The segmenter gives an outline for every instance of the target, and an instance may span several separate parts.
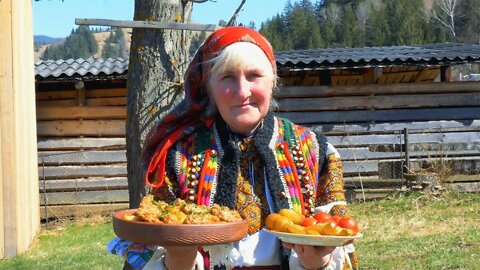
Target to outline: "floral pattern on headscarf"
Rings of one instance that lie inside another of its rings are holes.
[[[244,27],[226,27],[213,32],[205,41],[202,46],[198,49],[188,67],[184,77],[185,83],[185,98],[167,115],[152,128],[146,138],[142,157],[144,166],[147,169],[145,179],[147,185],[154,188],[162,186],[165,172],[167,154],[170,147],[176,142],[180,140],[187,135],[192,133],[200,127],[204,125],[209,126],[213,123],[215,117],[207,115],[207,108],[210,102],[205,87],[207,81],[210,74],[210,66],[207,62],[218,56],[222,50],[233,43],[242,42],[249,42],[257,45],[265,54],[271,63],[274,71],[276,74],[276,66],[275,59],[272,47],[266,38],[256,31],[252,29]]]

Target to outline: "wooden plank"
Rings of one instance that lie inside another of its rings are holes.
[[[16,196],[15,192],[14,181],[8,181],[8,179],[18,179],[15,164],[16,160],[15,141],[16,140],[15,127],[14,85],[13,65],[14,57],[12,52],[13,48],[12,17],[12,0],[0,1],[0,34],[0,64],[0,103],[0,181],[0,250],[0,259],[16,256],[16,233],[15,200]]]
[[[77,205],[58,205],[43,207],[45,206],[40,206],[40,211],[41,219],[59,218],[72,217],[81,217],[93,215],[98,214],[112,214],[116,211],[130,208],[128,203],[113,203],[111,204],[99,204]]]
[[[373,123],[378,122],[422,121],[445,120],[475,120],[480,119],[480,107],[471,107],[469,108],[464,107],[460,108],[441,108],[419,109],[405,109],[364,111],[360,110],[342,111],[303,112],[280,112],[276,113],[277,116],[286,118],[297,124],[304,124],[317,125],[327,123],[333,123],[337,124],[344,123],[365,122],[369,122]]]
[[[480,174],[470,175],[460,174],[456,174],[454,175],[450,175],[446,180],[446,182],[480,182]]]
[[[91,191],[69,192],[61,192],[45,193],[41,194],[40,199],[40,205],[62,205],[83,204],[102,203],[106,204],[128,202],[129,198],[128,190],[104,190],[102,191]]]
[[[89,98],[95,98],[114,97],[126,97],[127,93],[127,89],[125,88],[112,88],[110,89],[87,89],[86,93],[86,97]]]
[[[99,19],[95,19],[77,18],[74,22],[78,25],[90,25],[109,26],[113,27],[134,28],[160,29],[173,29],[180,30],[203,31],[214,31],[221,28],[221,27],[214,24],[181,23],[166,22],[150,21],[125,21],[119,20]]]
[[[105,98],[87,98],[86,104],[89,106],[115,106],[126,105],[127,103],[127,98],[125,97],[107,97]]]
[[[85,151],[59,151],[39,152],[38,165],[54,165],[89,164],[103,164],[103,165],[115,163],[123,163],[127,162],[126,154],[126,150],[114,151]]]
[[[480,82],[450,82],[446,83],[424,83],[410,84],[412,83],[386,85],[378,84],[372,84],[349,86],[316,86],[310,87],[302,86],[296,86],[280,87],[280,90],[275,94],[275,98],[300,97],[316,97],[339,96],[373,95],[386,94],[410,94],[433,93],[463,93],[480,92]]]
[[[344,178],[345,186],[346,189],[360,189],[362,188],[366,189],[391,188],[401,188],[405,181],[404,179],[383,179],[376,176],[364,176],[360,177],[348,177]]]
[[[96,190],[128,189],[128,182],[127,177],[114,177],[110,178],[83,178],[75,179],[53,180],[45,180],[40,181],[39,189],[41,193],[45,192],[49,193],[50,192],[81,191]]]
[[[54,121],[41,121],[37,123],[37,135],[42,137],[57,136],[118,136],[125,136],[125,120],[80,120],[76,121],[72,120],[56,120]]]
[[[480,182],[472,182],[470,183],[449,183],[445,184],[446,187],[450,189],[454,190],[458,192],[480,192]]]
[[[328,141],[335,146],[354,146],[386,144],[399,144],[403,143],[403,135],[396,134],[377,135],[373,136],[366,134],[368,135],[357,135],[335,136],[328,136]],[[480,131],[476,132],[462,132],[440,133],[410,134],[409,139],[409,143],[433,143],[444,144],[468,142],[480,142]]]
[[[378,161],[361,160],[359,161],[347,161],[343,162],[343,171],[345,175],[350,177],[364,175],[373,175],[378,174]]]
[[[65,91],[46,91],[36,92],[36,101],[53,100],[57,100],[72,99],[76,99],[77,95],[76,91],[74,90],[69,90]]]
[[[350,160],[373,160],[392,159],[396,158],[400,159],[403,158],[404,154],[403,152],[382,152],[372,151],[367,147],[362,147],[360,148],[339,148],[337,149],[343,161]],[[430,158],[441,157],[448,158],[459,157],[476,156],[480,156],[479,150],[450,151],[446,150],[440,150],[438,151],[410,151],[409,154],[411,158]],[[480,147],[480,143],[478,146]]]
[[[377,123],[349,124],[324,124],[311,127],[316,131],[327,135],[341,133],[355,134],[366,133],[370,134],[391,133],[401,131],[407,128],[409,133],[416,132],[429,132],[433,133],[437,132],[458,131],[473,129],[472,130],[480,129],[480,120],[448,121],[441,121],[423,121],[413,122],[391,123]]]
[[[480,103],[480,92],[478,93],[456,93],[455,95],[449,94],[398,95],[357,96],[352,96],[348,98],[342,97],[301,98],[281,99],[276,99],[279,107],[276,111],[283,112],[324,111],[335,110],[351,110],[389,109],[412,108],[427,108],[454,107],[463,106],[461,107],[478,106]]]
[[[354,195],[349,198],[349,201],[359,201],[374,200],[383,199],[393,195],[394,194],[398,192],[400,192],[400,190],[395,188],[384,188],[382,189],[356,189],[354,190],[352,195]]]
[[[58,120],[81,119],[126,119],[126,107],[122,106],[107,106],[87,107],[83,106],[65,107],[58,107],[51,106],[47,107],[37,107],[37,121],[46,120]]]
[[[0,252],[1,258],[11,258],[26,251],[30,247],[33,240],[40,228],[38,208],[38,189],[33,187],[38,184],[36,153],[35,132],[31,132],[35,124],[35,91],[33,51],[33,37],[30,1],[16,1],[6,0],[0,2],[0,107],[0,172],[1,192],[0,196],[1,204],[0,217],[1,241]]]
[[[53,100],[37,101],[37,107],[41,107],[58,106],[77,106],[77,100],[75,99],[69,99],[67,100]]]
[[[90,165],[88,166],[54,166],[52,167],[48,166],[44,167],[39,165],[38,171],[39,179],[66,179],[77,178],[100,177],[123,177],[127,175],[127,165],[107,165],[103,166],[97,165]]]
[[[86,149],[125,149],[126,143],[125,138],[64,138],[58,139],[48,138],[44,138],[38,140],[37,146],[39,151],[71,150]]]

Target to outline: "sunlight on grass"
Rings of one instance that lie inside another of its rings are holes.
[[[473,269],[478,266],[476,261],[480,259],[480,246],[478,242],[480,238],[479,218],[480,200],[478,194],[459,194],[446,192],[440,196],[416,194],[402,195],[386,200],[362,203],[356,203],[351,205],[352,214],[356,217],[365,236],[355,244],[359,255],[361,269]]]
[[[0,269],[86,269],[91,270],[102,269],[122,269],[123,265],[123,259],[106,252],[106,243],[114,237],[112,225],[108,217],[103,219],[98,218],[81,220],[75,222],[71,221],[49,225],[49,229],[43,228],[37,238],[34,242],[30,251],[13,259],[0,261]]]
[[[384,200],[350,204],[351,213],[359,223],[364,237],[355,242],[355,246],[357,250],[361,269],[399,269],[403,270],[432,269],[478,269],[478,261],[480,261],[480,229],[478,225],[480,221],[480,196],[476,194],[459,194],[451,192],[446,192],[441,195],[426,195],[419,193],[403,194]],[[52,224],[41,230],[30,251],[13,259],[0,261],[0,269],[85,269],[89,270],[122,269],[123,259],[106,252],[106,245],[114,236],[110,217],[97,217]]]

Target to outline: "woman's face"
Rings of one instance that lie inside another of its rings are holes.
[[[210,96],[216,105],[220,114],[231,130],[238,133],[245,134],[252,133],[266,115],[269,109],[275,78],[270,62],[261,49],[254,45],[247,50],[243,49],[241,59],[235,56],[233,61],[227,60],[224,66],[212,73],[209,82],[209,90]]]

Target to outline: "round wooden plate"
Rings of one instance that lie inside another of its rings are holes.
[[[167,246],[201,246],[223,244],[237,241],[243,239],[247,234],[248,226],[248,222],[245,220],[229,223],[207,224],[157,224],[135,221],[129,221],[122,218],[126,215],[132,215],[137,209],[129,209],[116,212],[113,216],[113,226],[115,234],[122,239],[140,243]]]

